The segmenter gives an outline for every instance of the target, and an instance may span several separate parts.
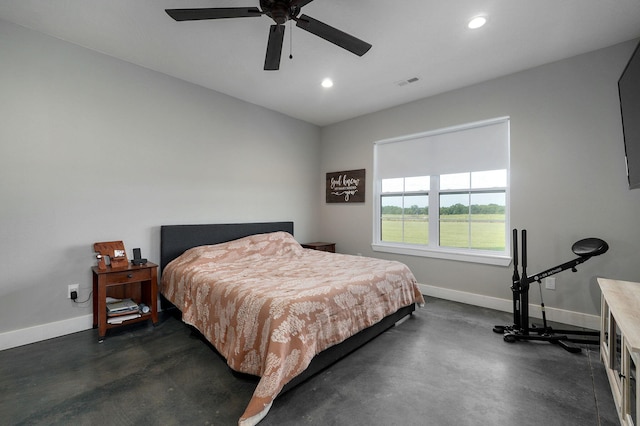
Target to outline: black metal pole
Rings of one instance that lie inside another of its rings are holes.
[[[527,280],[529,284],[535,281],[540,281],[547,277],[569,269],[571,269],[576,272],[575,267],[591,258],[589,257],[580,257],[557,266],[536,274],[531,276]]]
[[[519,330],[520,328],[520,278],[518,270],[518,246],[517,229],[514,228],[512,233],[513,255],[513,262],[514,268],[512,278],[512,283],[513,313],[514,318],[513,321],[515,330]]]
[[[529,335],[529,315],[528,300],[529,282],[527,276],[527,231],[522,229],[522,275],[520,281],[520,301],[521,321],[520,325],[523,335]]]

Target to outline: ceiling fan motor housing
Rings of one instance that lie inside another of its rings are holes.
[[[300,7],[290,4],[293,2],[286,0],[260,0],[260,7],[262,12],[274,20],[278,25],[282,25],[290,19],[297,17],[300,12]]]

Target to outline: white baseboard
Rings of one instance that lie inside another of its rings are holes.
[[[81,331],[91,329],[93,325],[93,316],[90,314],[82,316],[12,331],[0,333],[0,351]],[[512,301],[482,295],[423,284],[419,284],[421,291],[425,295],[506,312],[512,312]],[[600,329],[600,316],[592,315],[571,311],[546,307],[547,320],[596,330]],[[536,305],[529,305],[530,317],[542,318],[540,307]]]
[[[12,331],[0,333],[0,350],[4,350],[37,342],[69,334],[90,329],[93,327],[93,314],[81,316],[40,325]]]
[[[421,291],[424,295],[463,303],[497,310],[507,312],[512,312],[513,308],[513,300],[509,300],[454,290],[423,284],[419,284]],[[600,316],[554,308],[545,307],[547,321],[551,321],[595,330],[600,330]],[[536,318],[542,318],[541,309],[539,305],[535,305],[529,304],[529,310],[530,316]]]

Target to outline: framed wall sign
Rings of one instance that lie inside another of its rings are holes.
[[[356,203],[365,201],[365,168],[359,170],[355,170],[327,173],[326,176],[326,203]]]

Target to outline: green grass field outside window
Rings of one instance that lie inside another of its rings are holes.
[[[471,226],[469,226],[469,215],[440,215],[440,247],[467,248],[480,250],[501,251],[505,250],[505,214],[476,214],[471,216]],[[429,243],[429,219],[427,215],[396,215],[390,214],[382,216],[382,241],[425,245]]]

